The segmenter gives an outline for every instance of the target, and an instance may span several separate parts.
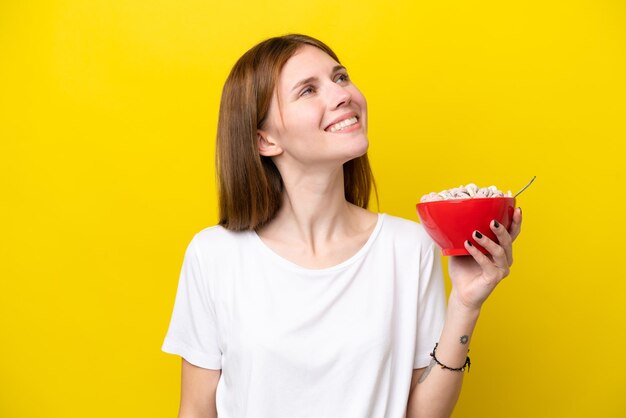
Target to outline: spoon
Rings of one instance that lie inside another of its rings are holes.
[[[533,176],[533,177],[527,185],[525,186],[518,192],[512,197],[515,198],[525,190],[532,184],[536,177],[537,176]]]

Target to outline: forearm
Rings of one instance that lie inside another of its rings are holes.
[[[436,417],[449,417],[459,397],[463,380],[463,372],[444,369],[431,360],[431,362],[411,389],[407,409],[407,418]],[[461,307],[452,294],[448,305],[445,324],[437,347],[436,356],[441,363],[452,368],[458,368],[464,365],[468,353],[470,340],[480,313]]]

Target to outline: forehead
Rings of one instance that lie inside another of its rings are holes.
[[[287,60],[280,73],[278,83],[281,89],[289,89],[298,82],[309,77],[319,77],[330,72],[338,63],[324,51],[314,46],[306,45],[301,48],[291,57]]]

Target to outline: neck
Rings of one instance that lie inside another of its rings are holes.
[[[283,173],[284,185],[283,200],[281,208],[274,219],[264,228],[269,235],[274,235],[280,231],[280,235],[304,243],[314,252],[316,247],[324,243],[349,234],[351,229],[355,228],[355,206],[346,201],[344,191],[343,167],[339,165],[336,169],[293,173]]]

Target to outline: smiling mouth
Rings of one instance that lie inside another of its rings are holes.
[[[352,117],[344,120],[334,124],[329,127],[325,130],[332,133],[341,131],[342,130],[357,123],[358,119],[357,115]]]

